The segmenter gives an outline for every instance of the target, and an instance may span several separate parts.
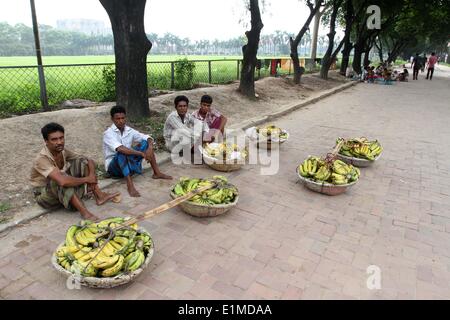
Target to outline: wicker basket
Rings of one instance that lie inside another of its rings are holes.
[[[347,156],[337,153],[337,158],[343,161],[348,164],[350,164],[357,167],[367,167],[372,165],[376,161],[380,158],[381,154],[381,153],[373,160],[364,159],[355,157],[351,157]]]
[[[203,157],[204,162],[211,168],[218,171],[225,172],[229,172],[239,170],[244,164],[245,162],[246,161],[242,159],[238,160],[237,159],[233,160],[226,160],[226,161],[214,158],[208,155],[200,145],[199,149]]]
[[[341,194],[345,192],[351,187],[356,184],[357,180],[353,182],[343,185],[336,185],[329,183],[325,182],[321,182],[321,183],[313,181],[302,176],[300,174],[297,167],[296,171],[302,183],[309,189],[313,191],[332,196]]]
[[[233,202],[228,204],[224,204],[208,205],[201,204],[185,201],[179,204],[182,210],[190,215],[197,217],[212,217],[217,216],[223,214],[228,211],[232,208],[236,206],[239,196],[236,196]],[[172,190],[170,196],[174,199],[178,197]],[[170,189],[173,190],[173,188]]]
[[[154,243],[147,254],[146,258],[144,262],[141,267],[136,270],[132,272],[126,273],[122,273],[113,277],[92,277],[76,276],[71,272],[62,267],[57,261],[56,251],[62,246],[64,246],[65,242],[62,242],[55,251],[56,252],[52,255],[51,262],[55,269],[68,277],[72,277],[73,281],[75,281],[81,285],[93,288],[110,288],[126,284],[134,280],[148,265],[154,253]],[[145,231],[142,227],[140,230]]]
[[[287,131],[283,130],[283,132],[287,134],[287,138],[279,139],[279,141],[272,142],[271,140],[259,140],[259,139],[249,135],[246,136],[248,136],[250,140],[256,142],[257,149],[258,148],[269,150],[274,150],[278,148],[280,148],[278,147],[289,139],[289,134]]]

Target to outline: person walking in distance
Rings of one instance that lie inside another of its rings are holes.
[[[432,53],[428,60],[427,65],[427,70],[428,68],[426,79],[432,80],[433,75],[434,71],[434,67],[438,60],[436,54],[435,56],[435,52],[432,52]]]
[[[412,63],[413,73],[413,80],[418,80],[418,75],[419,71],[421,68],[421,58],[420,58],[418,53],[417,52],[414,58]]]

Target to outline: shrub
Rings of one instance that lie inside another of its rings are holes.
[[[190,61],[186,58],[176,61],[175,64],[175,88],[179,90],[185,90],[193,88],[193,79],[195,67],[195,63]]]

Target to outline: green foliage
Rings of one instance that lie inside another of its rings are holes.
[[[165,142],[163,134],[164,124],[167,117],[167,113],[160,113],[152,111],[150,117],[151,118],[145,118],[141,119],[131,120],[131,126],[144,133],[151,135],[155,142],[154,150],[156,151],[165,150]]]
[[[8,203],[6,203],[0,202],[0,213],[3,213],[10,209],[11,209],[11,205]]]
[[[178,60],[175,64],[175,88],[179,90],[183,90],[192,89],[194,84],[193,79],[195,67],[195,62],[190,61],[186,58]]]
[[[105,101],[114,101],[116,98],[116,94],[115,81],[116,79],[115,74],[115,70],[114,66],[110,65],[102,68],[103,88],[103,95],[102,100]]]

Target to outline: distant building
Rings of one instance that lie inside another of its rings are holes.
[[[94,35],[102,35],[111,34],[112,32],[111,28],[106,27],[103,21],[88,19],[66,19],[64,20],[57,20],[56,26],[58,29],[70,31],[76,31],[84,33],[89,35],[93,34]]]

